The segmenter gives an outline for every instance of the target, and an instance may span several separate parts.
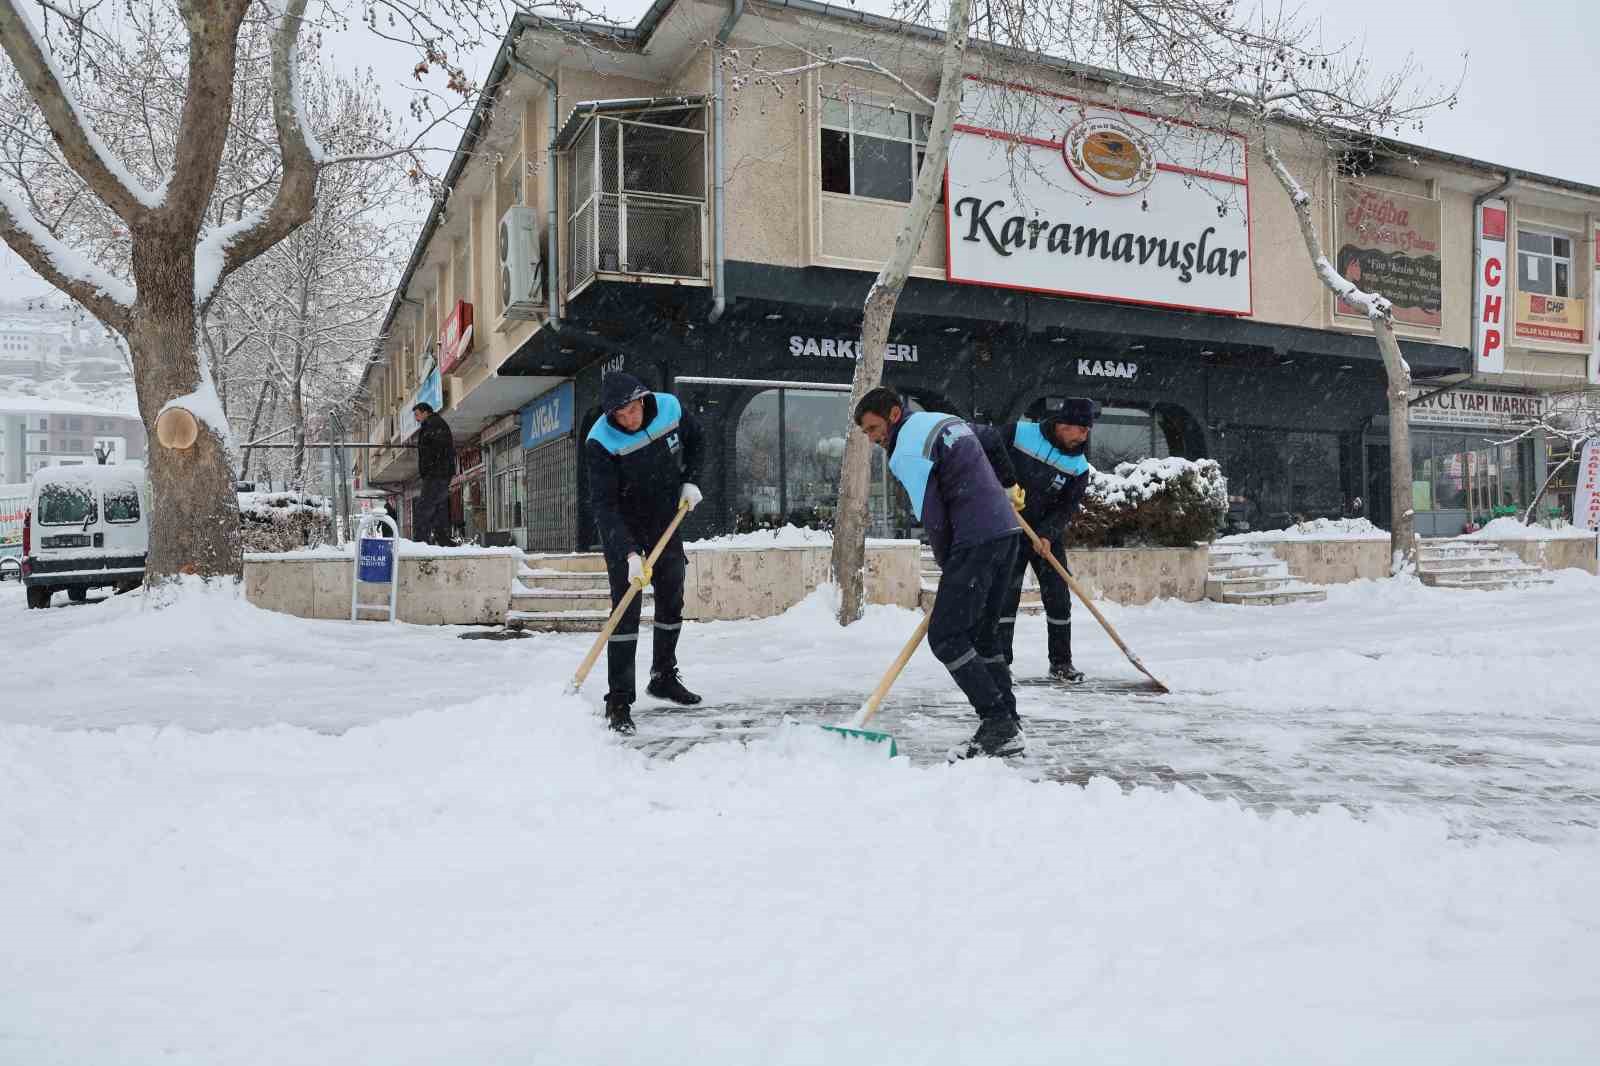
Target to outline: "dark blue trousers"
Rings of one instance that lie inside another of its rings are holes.
[[[928,632],[929,647],[947,669],[981,718],[1016,711],[1010,672],[997,632],[1009,590],[1011,574],[1021,535],[1015,533],[975,546],[956,549],[945,560]]]
[[[661,674],[677,668],[676,649],[681,632],[686,566],[686,557],[681,539],[675,534],[653,566],[651,586],[654,593],[654,613],[651,675]],[[631,706],[636,698],[636,660],[639,624],[644,597],[642,593],[633,599],[607,644],[608,696],[619,698]],[[626,557],[614,559],[607,557],[607,567],[613,610],[629,587]]]

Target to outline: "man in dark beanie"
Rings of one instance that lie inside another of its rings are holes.
[[[1084,677],[1073,665],[1071,646],[1071,595],[1067,585],[1038,549],[1046,544],[1064,565],[1064,531],[1080,507],[1091,476],[1086,451],[1097,407],[1088,398],[1068,397],[1060,410],[1037,422],[1023,420],[1000,426],[980,426],[978,432],[1015,507],[1039,537],[1042,544],[1019,552],[1011,571],[999,632],[1006,663],[1013,662],[1014,631],[1026,569],[1031,565],[1039,585],[1047,623],[1047,645],[1050,677],[1076,683]]]
[[[915,515],[924,525],[932,552],[943,571],[928,627],[928,644],[977,712],[981,722],[971,741],[949,752],[951,761],[979,756],[1002,757],[1019,754],[1026,749],[1009,670],[999,647],[997,629],[1020,530],[1015,513],[972,426],[957,416],[927,412],[909,413],[894,390],[881,386],[866,393],[853,411],[856,423],[872,442],[889,452],[889,469],[905,489]]]
[[[698,704],[702,698],[686,689],[679,675],[676,650],[681,630],[686,559],[680,533],[675,531],[653,567],[644,566],[647,557],[673,520],[682,502],[692,509],[703,499],[697,483],[702,450],[699,426],[673,395],[653,392],[632,375],[616,372],[606,375],[601,385],[602,416],[594,422],[585,443],[585,462],[592,508],[606,559],[613,610],[631,585],[654,589],[653,652],[648,694],[683,705]],[[608,687],[606,710],[608,728],[626,735],[636,732],[630,709],[636,697],[635,662],[642,596],[635,596],[607,643]]]
[[[416,541],[442,546],[449,543],[449,501],[450,483],[455,473],[456,457],[452,431],[443,417],[426,402],[417,402],[412,409],[420,428],[417,432],[418,471],[421,484],[419,497],[416,504],[413,536]]]

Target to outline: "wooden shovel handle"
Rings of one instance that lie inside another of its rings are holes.
[[[631,602],[640,591],[641,586],[631,584],[611,614],[575,675],[570,685],[570,691],[575,693],[580,689]],[[657,560],[689,509],[688,500],[681,500],[676,515],[650,553],[645,563],[647,569],[653,568]]]
[[[862,728],[873,717],[895,681],[917,649],[926,635],[931,619],[931,614],[924,614],[911,637],[881,679],[876,687],[863,705],[853,723],[852,728]]]

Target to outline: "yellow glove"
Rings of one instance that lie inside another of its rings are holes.
[[[629,582],[637,588],[642,589],[651,582],[652,574],[652,569],[641,556],[636,553],[629,555],[627,562]]]
[[[1006,490],[1014,508],[1018,512],[1023,511],[1025,506],[1025,490],[1020,484],[1016,484]]]

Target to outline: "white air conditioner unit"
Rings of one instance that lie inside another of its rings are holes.
[[[534,319],[543,308],[538,282],[540,261],[535,209],[525,206],[516,206],[509,209],[500,220],[497,239],[497,251],[499,262],[500,300],[504,315],[509,318]]]

